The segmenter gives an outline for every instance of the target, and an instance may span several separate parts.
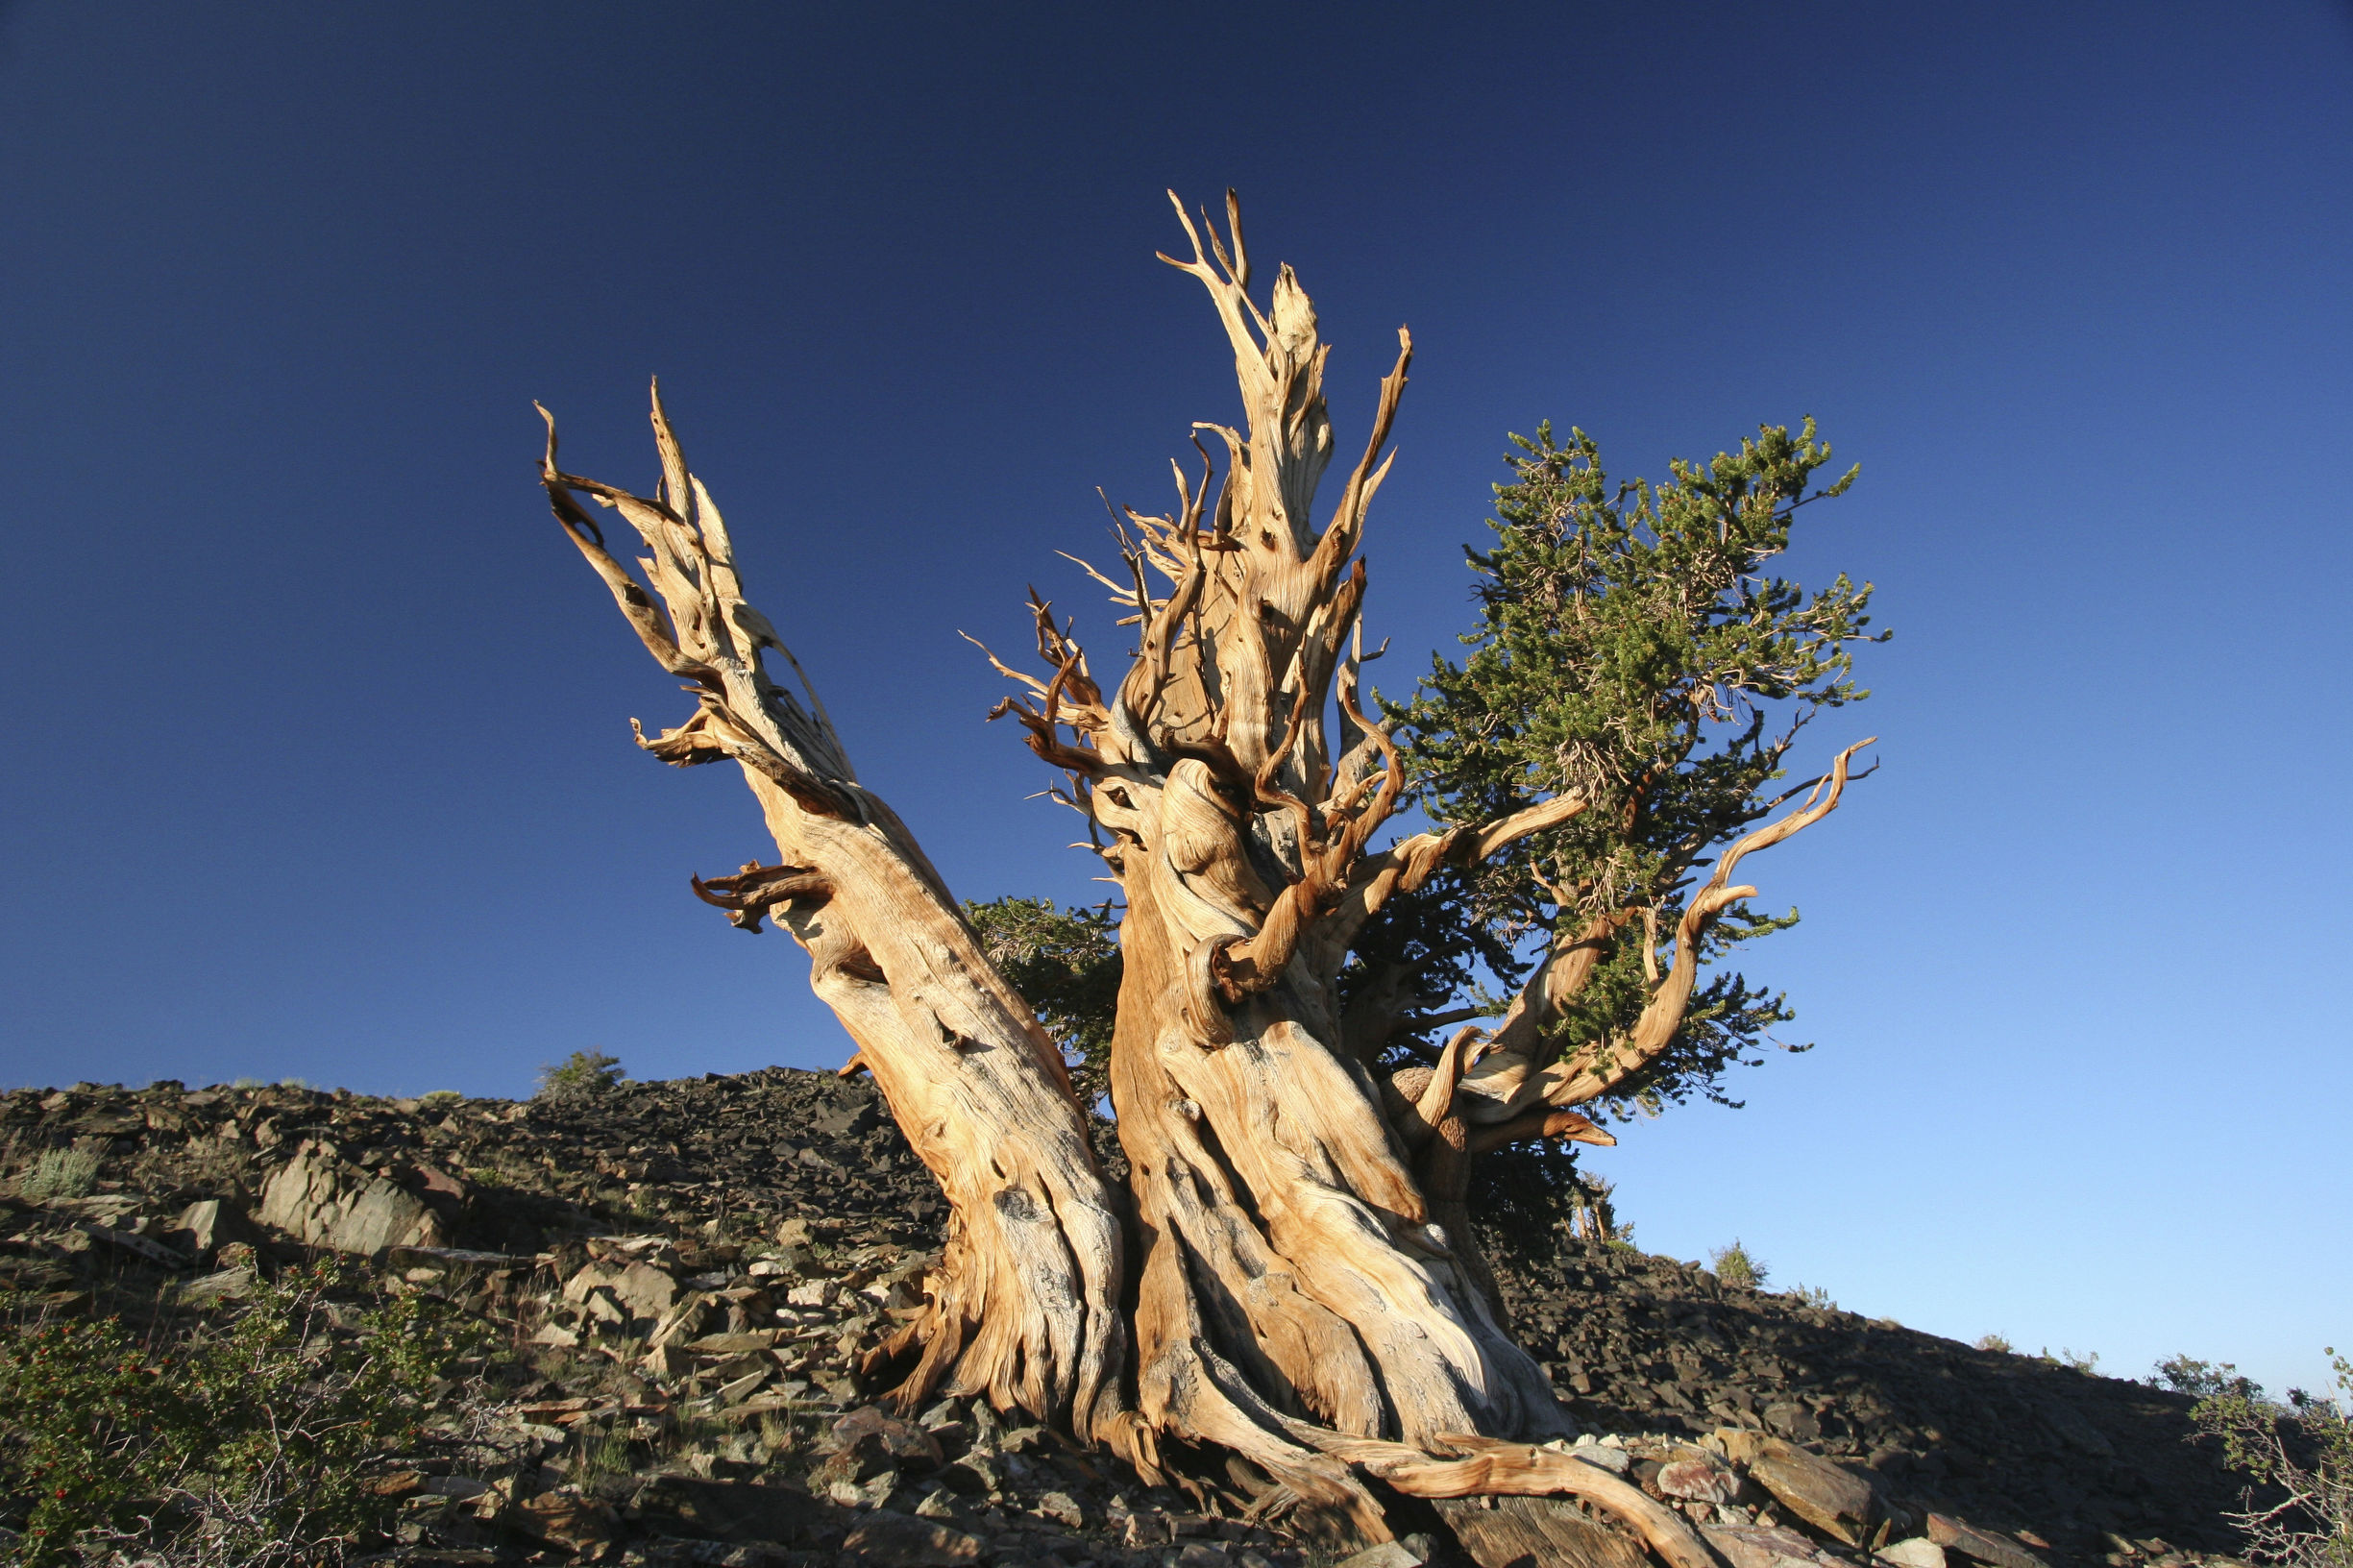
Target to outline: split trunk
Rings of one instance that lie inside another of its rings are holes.
[[[1570,1430],[1544,1370],[1505,1331],[1463,1209],[1471,1164],[1483,1150],[1526,1137],[1608,1139],[1570,1107],[1620,1088],[1671,1039],[1692,988],[1704,923],[1752,890],[1727,885],[1739,855],[1786,836],[1834,807],[1846,769],[1800,811],[1743,842],[1693,899],[1652,1009],[1632,1036],[1563,1048],[1547,1029],[1588,970],[1566,941],[1500,1030],[1458,1034],[1434,1066],[1385,1076],[1349,1046],[1337,981],[1355,937],[1397,892],[1569,819],[1581,800],[1543,799],[1497,822],[1369,845],[1399,802],[1404,777],[1389,738],[1358,702],[1365,569],[1358,551],[1411,354],[1404,332],[1364,452],[1320,527],[1311,510],[1333,447],[1313,306],[1287,266],[1260,310],[1232,201],[1227,237],[1184,220],[1192,255],[1172,262],[1207,287],[1234,353],[1244,422],[1202,427],[1226,458],[1221,483],[1207,452],[1165,517],[1130,513],[1120,577],[1100,576],[1137,629],[1138,654],[1107,684],[1042,600],[1031,605],[1042,668],[1006,705],[1066,785],[1126,902],[1111,1091],[1131,1190],[1115,1194],[1094,1163],[1062,1055],[995,969],[912,833],[855,774],[823,707],[770,678],[769,654],[799,667],[742,592],[728,531],[655,404],[664,482],[648,498],[560,472],[551,428],[544,479],[557,515],[655,658],[699,697],[690,721],[641,745],[675,765],[734,760],[757,796],[779,859],[697,887],[745,925],[772,916],[809,951],[812,977],[951,1205],[947,1247],[923,1313],[876,1356],[903,1402],[977,1394],[1115,1449],[1149,1480],[1191,1478],[1165,1444],[1238,1455],[1264,1477],[1252,1503],[1363,1542],[1389,1534],[1367,1477],[1417,1496],[1576,1493],[1609,1509],[1680,1568],[1710,1561],[1696,1536],[1636,1489],[1537,1444]],[[622,515],[645,544],[648,592],[610,552],[579,496]]]

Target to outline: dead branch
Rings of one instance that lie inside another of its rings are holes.
[[[1581,1104],[1619,1089],[1669,1046],[1679,1030],[1698,976],[1703,940],[1708,928],[1731,906],[1756,894],[1753,887],[1729,883],[1732,873],[1747,855],[1776,845],[1827,816],[1840,803],[1854,754],[1876,741],[1872,736],[1840,751],[1828,775],[1817,785],[1799,808],[1738,841],[1720,859],[1709,880],[1690,897],[1677,927],[1675,956],[1666,979],[1658,985],[1630,1034],[1622,1041],[1598,1041],[1563,1058],[1546,1071],[1542,1101],[1556,1108]]]
[[[1136,1421],[1121,1387],[1127,1346],[1119,1218],[1100,1178],[1061,1054],[985,954],[945,885],[902,821],[857,780],[828,715],[771,623],[744,599],[731,538],[707,491],[689,471],[656,390],[651,415],[664,478],[650,499],[558,470],[552,417],[541,478],[555,516],[658,665],[691,681],[698,707],[685,723],[639,743],[668,763],[738,762],[759,804],[782,861],[692,885],[746,930],[773,914],[809,954],[811,984],[856,1043],[848,1069],[870,1070],[911,1146],[940,1181],[954,1219],[927,1306],[892,1348],[919,1356],[893,1397],[909,1406],[937,1391],[987,1395],[999,1409],[1019,1407],[1043,1421],[1128,1448]],[[1094,720],[1101,705],[1079,654],[1038,601],[1040,646],[1058,662],[1034,716],[1046,738]],[[615,558],[577,497],[621,514],[646,543],[643,584]],[[762,656],[782,652],[810,698],[806,707],[770,677]]]

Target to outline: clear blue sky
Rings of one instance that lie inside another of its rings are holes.
[[[657,370],[765,603],[821,683],[865,774],[916,824],[959,893],[1088,896],[1090,869],[1013,733],[979,723],[997,688],[956,629],[1017,646],[1027,581],[1095,616],[1094,594],[1053,551],[1101,541],[1095,487],[1158,507],[1190,419],[1232,417],[1231,369],[1199,288],[1150,258],[1176,237],[1161,191],[1242,189],[1256,255],[1294,261],[1323,311],[1345,448],[1403,320],[1419,345],[1396,470],[1372,525],[1370,620],[1412,664],[1467,624],[1460,543],[1478,538],[1507,429],[1577,422],[1630,474],[1812,412],[1862,482],[1808,522],[1798,571],[1872,577],[1897,640],[1867,658],[1875,700],[1817,726],[1823,746],[1875,731],[1885,766],[1826,824],[1753,865],[1767,899],[1806,913],[1752,968],[1788,986],[1814,1052],[1745,1074],[1746,1111],[1679,1110],[1600,1155],[1646,1245],[1691,1258],[1738,1235],[1787,1281],[1937,1332],[2093,1351],[2128,1374],[2173,1351],[2235,1360],[2272,1384],[2317,1381],[2321,1344],[2353,1342],[2353,1079],[2342,1003],[2353,271],[2353,19],[2313,0],[2141,4],[1231,8],[17,5],[0,12],[0,414],[9,611],[0,618],[0,1084],[298,1075],[365,1090],[522,1092],[541,1062],[601,1045],[641,1076],[838,1062],[846,1050],[789,943],[732,931],[685,886],[764,850],[748,796],[722,769],[671,772],[631,748],[625,721],[684,713],[548,517],[532,481],[537,397],[558,411],[578,471],[650,483],[643,388]]]

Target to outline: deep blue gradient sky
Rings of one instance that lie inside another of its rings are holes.
[[[1339,447],[1354,451],[1401,320],[1418,343],[1395,473],[1372,521],[1370,625],[1397,640],[1389,689],[1468,623],[1465,572],[1508,429],[1577,422],[1630,475],[1810,413],[1864,476],[1850,499],[1806,515],[1795,570],[1873,578],[1896,640],[1864,660],[1875,699],[1817,725],[1820,747],[1876,732],[1884,766],[1824,825],[1752,864],[1765,899],[1807,918],[1756,954],[1820,1048],[1742,1076],[1747,1110],[1680,1109],[1597,1156],[1646,1246],[1690,1258],[1739,1236],[1787,1282],[1941,1333],[2095,1351],[2125,1374],[2179,1350],[2314,1384],[2322,1345],[2352,1339],[2353,1084],[2341,993],[2353,255],[2353,21],[2313,0],[2195,6],[1059,7],[23,6],[0,13],[0,417],[9,612],[0,617],[0,1084],[289,1076],[377,1091],[523,1092],[539,1063],[599,1045],[642,1076],[839,1062],[846,1048],[787,942],[734,932],[685,883],[765,851],[748,796],[726,771],[670,772],[633,750],[625,722],[687,712],[555,528],[533,483],[537,397],[558,412],[576,471],[650,485],[645,379],[656,371],[766,606],[820,681],[867,779],[897,803],[961,894],[1095,894],[1035,761],[984,715],[998,685],[956,630],[1018,648],[1028,581],[1104,625],[1094,592],[1052,551],[1100,546],[1097,487],[1159,510],[1189,420],[1234,416],[1230,363],[1199,287],[1151,259],[1179,238],[1161,192],[1241,189],[1255,255],[1297,263],[1331,337]]]

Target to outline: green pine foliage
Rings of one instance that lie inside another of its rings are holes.
[[[1116,918],[1111,907],[1058,909],[1053,900],[1006,896],[985,902],[965,902],[964,909],[993,964],[1038,1011],[1041,1021],[1066,1055],[1082,1105],[1091,1109],[1108,1090],[1109,1061],[1121,971]]]
[[[1801,507],[1846,492],[1856,471],[1808,493],[1832,453],[1808,420],[1798,433],[1773,426],[1707,464],[1675,460],[1668,482],[1611,481],[1586,434],[1516,436],[1511,481],[1497,486],[1493,548],[1469,553],[1480,614],[1460,664],[1437,656],[1413,699],[1387,709],[1402,723],[1410,776],[1424,809],[1441,823],[1483,821],[1553,794],[1581,792],[1592,803],[1582,815],[1470,871],[1401,916],[1458,927],[1421,934],[1424,944],[1448,950],[1528,951],[1532,938],[1604,922],[1609,950],[1559,1033],[1572,1046],[1629,1029],[1649,996],[1644,947],[1662,970],[1686,893],[1714,852],[1806,786],[1785,787],[1785,761],[1812,715],[1868,696],[1852,679],[1851,645],[1885,636],[1867,632],[1869,590],[1842,575],[1815,593],[1767,569],[1787,547]],[[1652,1109],[1700,1093],[1724,1104],[1723,1072],[1747,1062],[1791,1014],[1780,994],[1720,969],[1699,988],[1675,1044],[1619,1099]],[[1735,908],[1712,927],[1703,951],[1714,959],[1797,920]],[[1514,957],[1499,972],[1515,980],[1527,965]]]
[[[1741,1240],[1735,1238],[1730,1244],[1712,1253],[1710,1259],[1712,1270],[1725,1285],[1752,1288],[1762,1288],[1770,1276],[1766,1263],[1752,1255]]]
[[[1687,893],[1722,847],[1812,784],[1786,779],[1790,750],[1811,716],[1868,696],[1852,679],[1851,645],[1879,640],[1865,612],[1872,590],[1841,575],[1815,593],[1771,571],[1802,506],[1845,493],[1856,472],[1808,491],[1832,455],[1809,419],[1797,432],[1772,426],[1708,463],[1673,462],[1667,482],[1611,481],[1583,431],[1515,436],[1509,482],[1497,485],[1492,548],[1469,552],[1479,617],[1459,664],[1438,656],[1410,700],[1386,703],[1420,807],[1440,824],[1483,822],[1558,793],[1581,792],[1593,803],[1582,815],[1474,870],[1444,872],[1416,892],[1396,896],[1360,934],[1340,983],[1344,1010],[1371,988],[1404,988],[1409,1011],[1373,1066],[1433,1061],[1440,1026],[1475,1011],[1495,1015],[1552,933],[1603,927],[1607,950],[1555,1042],[1572,1048],[1629,1029],[1651,995],[1644,947],[1663,971]],[[990,954],[1069,1054],[1085,1104],[1102,1094],[1121,968],[1112,910],[1060,910],[1049,900],[1006,897],[965,907]],[[1754,1063],[1791,1014],[1782,995],[1719,964],[1698,988],[1671,1048],[1599,1113],[1653,1112],[1697,1093],[1730,1106],[1721,1082],[1730,1066]],[[1473,1201],[1493,1248],[1543,1244],[1566,1215],[1604,1213],[1607,1188],[1580,1171],[1569,1148],[1523,1144],[1478,1161]],[[1713,962],[1798,919],[1735,907],[1708,930],[1702,955]],[[1609,1219],[1594,1233],[1605,1241],[1630,1232]]]
[[[608,1091],[625,1082],[619,1058],[595,1050],[576,1050],[562,1062],[543,1066],[538,1081],[538,1093],[552,1100],[589,1097]]]

